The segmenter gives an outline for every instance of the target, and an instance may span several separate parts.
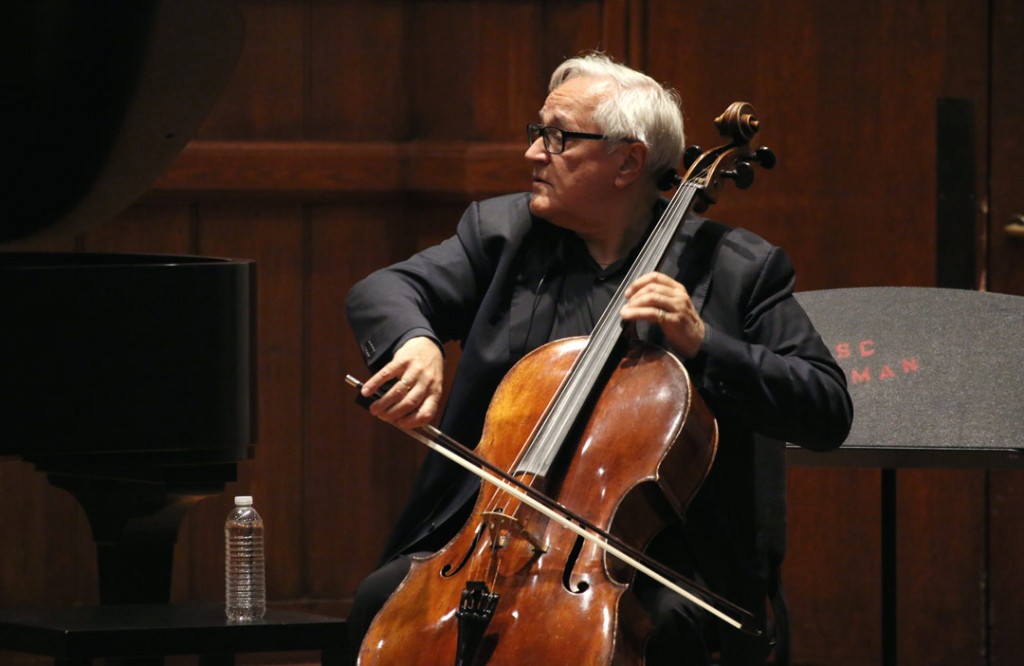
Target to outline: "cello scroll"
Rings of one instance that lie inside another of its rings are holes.
[[[691,146],[685,151],[684,162],[688,170],[682,180],[696,190],[699,196],[694,206],[695,211],[702,212],[717,201],[717,192],[723,179],[733,180],[740,189],[746,189],[753,183],[754,175],[753,163],[770,170],[776,163],[776,156],[771,149],[763,146],[751,151],[750,143],[759,130],[760,124],[753,106],[746,102],[733,102],[714,122],[721,136],[729,138],[729,142],[702,153],[699,147]]]

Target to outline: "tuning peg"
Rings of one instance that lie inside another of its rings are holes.
[[[753,160],[757,162],[763,169],[771,169],[776,165],[777,159],[775,153],[770,148],[763,146],[757,148],[753,156]]]
[[[683,157],[683,163],[686,169],[689,169],[702,153],[702,151],[700,147],[694,145],[690,145],[685,149]]]
[[[670,168],[658,179],[657,186],[662,191],[668,191],[682,183],[682,178],[674,168]]]
[[[731,179],[735,181],[736,185],[739,189],[747,189],[753,183],[754,177],[754,171],[750,164],[746,162],[737,162],[735,170],[725,171],[721,172],[722,177]]]

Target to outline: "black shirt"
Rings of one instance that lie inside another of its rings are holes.
[[[555,299],[556,305],[554,321],[550,337],[551,340],[590,334],[607,307],[626,274],[635,257],[636,251],[603,269],[590,255],[581,239],[574,235],[567,235],[566,241],[562,243],[558,251],[560,260],[557,264],[561,273],[559,292]]]

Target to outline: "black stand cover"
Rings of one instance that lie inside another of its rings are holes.
[[[1024,465],[1024,413],[1019,394],[1024,381],[1024,297],[952,289],[884,287],[813,291],[796,295],[845,372],[854,405],[854,424],[848,439],[839,450],[822,454],[789,446],[787,463],[799,465],[882,467],[881,491],[882,567],[882,662],[888,666],[897,662],[896,623],[896,467],[1014,467]]]
[[[951,289],[885,287],[813,291],[796,295],[846,374],[854,406],[854,426],[843,448],[825,455],[793,450],[787,458],[796,464],[864,464],[883,467],[932,466],[944,467],[1024,465],[1024,411],[1019,394],[1024,381],[1024,297]]]

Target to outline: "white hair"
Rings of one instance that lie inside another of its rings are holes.
[[[613,139],[641,141],[647,145],[649,152],[647,170],[657,178],[669,169],[677,166],[681,160],[685,146],[685,139],[680,97],[675,90],[663,86],[649,76],[614,61],[602,53],[593,53],[565,60],[551,75],[549,93],[572,78],[591,77],[610,80],[614,85],[614,92],[597,104],[593,117],[601,132]]]

